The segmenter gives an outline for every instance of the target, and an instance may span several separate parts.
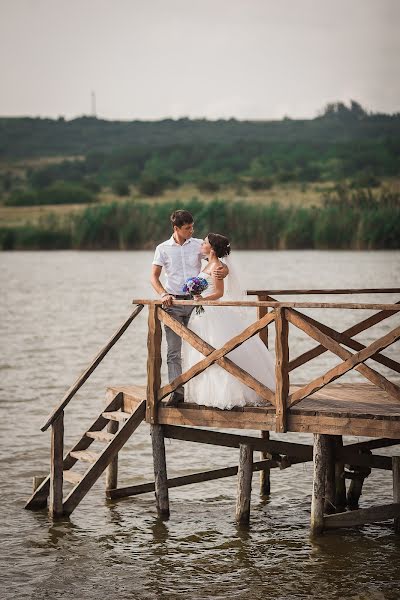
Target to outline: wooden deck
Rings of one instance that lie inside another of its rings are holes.
[[[385,391],[372,384],[364,383],[343,383],[341,384],[330,384],[304,399],[288,411],[287,420],[287,431],[374,437],[382,437],[395,439],[400,438],[400,403],[395,400]],[[175,408],[167,407],[162,401],[158,409],[158,423],[172,425],[276,431],[275,407],[268,403],[262,407],[248,407],[225,410],[185,403]],[[146,398],[146,386],[128,385],[116,385],[109,388],[110,393],[123,393],[123,410],[129,413],[136,409],[139,402]],[[290,393],[301,387],[300,385],[292,385]]]

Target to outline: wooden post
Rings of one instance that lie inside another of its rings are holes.
[[[400,456],[393,456],[392,459],[393,483],[393,503],[400,503]],[[396,517],[394,520],[394,525],[395,533],[400,534],[400,517]]]
[[[270,475],[270,468],[269,467],[260,471],[260,496],[269,496],[271,492]],[[260,452],[260,459],[263,460],[270,459],[272,455],[267,452]],[[261,438],[266,440],[270,440],[270,435],[269,431],[261,431]]]
[[[371,473],[371,469],[368,467],[357,466],[353,466],[354,474],[351,480],[348,491],[347,496],[347,505],[349,509],[353,510],[359,508],[359,500],[361,496],[364,480]],[[360,453],[372,454],[370,450],[364,450]]]
[[[118,453],[112,460],[107,468],[106,473],[106,490],[114,489],[117,488],[118,480]],[[118,430],[119,426],[118,421],[111,420],[107,426],[107,432],[112,434],[116,434]]]
[[[327,514],[331,514],[335,512],[335,498],[336,494],[335,475],[335,441],[334,436],[330,435],[326,435],[327,451],[327,463],[326,474],[325,495],[324,512]]]
[[[335,504],[337,512],[342,512],[345,510],[347,502],[346,501],[346,483],[344,475],[344,462],[335,462]],[[334,435],[335,450],[343,447],[343,439],[341,435]]]
[[[146,416],[146,421],[152,424],[157,424],[158,394],[161,384],[161,343],[162,335],[161,324],[158,315],[158,310],[163,310],[155,305],[149,305],[148,332],[148,350],[147,373],[147,393]]]
[[[64,418],[64,412],[61,412],[52,424],[51,443],[51,455],[50,478],[50,514],[53,519],[63,515],[63,463],[64,441],[64,426],[63,422]]]
[[[165,448],[163,431],[163,427],[160,425],[151,425],[151,431],[153,455],[153,459],[155,480],[155,492],[157,509],[159,516],[165,519],[168,519],[170,514],[169,505],[168,487],[166,463]]]
[[[34,476],[33,479],[33,491],[34,493],[37,489],[43,482],[46,478],[46,476]]]
[[[313,460],[314,464],[313,485],[311,509],[311,537],[321,533],[323,529],[325,490],[327,466],[328,446],[326,438],[326,435],[318,434],[314,434],[314,455]]]
[[[276,341],[275,345],[276,351],[276,432],[286,432],[286,423],[287,401],[289,390],[289,372],[288,367],[289,359],[288,336],[288,323],[284,308],[276,308]]]
[[[269,496],[271,491],[270,476],[270,468],[266,468],[265,470],[261,470],[259,475],[260,487],[260,496]],[[259,337],[264,344],[268,349],[268,326],[267,326],[259,332]],[[257,318],[258,320],[265,316],[268,312],[268,307],[257,307]],[[271,458],[270,454],[266,452],[260,452],[260,460],[265,460]],[[261,431],[261,438],[267,440],[271,437],[269,431]],[[265,300],[268,298],[262,295],[257,296],[258,301]]]
[[[236,518],[237,523],[242,524],[248,524],[250,516],[251,484],[252,484],[253,462],[253,450],[248,444],[240,444],[240,451],[238,471],[237,489]]]

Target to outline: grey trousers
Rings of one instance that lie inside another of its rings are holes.
[[[182,342],[182,338],[166,325],[165,330],[167,346],[167,355],[168,377],[170,383],[177,377],[182,374],[182,359],[181,354]],[[194,307],[192,306],[173,306],[171,307],[166,307],[164,310],[182,324],[187,327],[189,319]],[[180,386],[176,391],[183,394],[184,393],[183,386]]]

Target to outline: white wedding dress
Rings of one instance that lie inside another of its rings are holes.
[[[236,406],[255,405],[265,404],[261,397],[254,391],[218,365],[214,364],[185,384],[185,402],[193,403],[225,409],[230,409]],[[220,348],[229,340],[240,333],[255,320],[255,310],[250,308],[244,309],[233,307],[222,307],[204,306],[204,313],[197,315],[194,309],[187,327],[215,348]],[[273,358],[259,336],[255,335],[225,356],[231,360],[271,390],[275,391],[275,367]],[[182,348],[183,372],[205,357],[184,340]],[[201,295],[205,298],[214,292],[213,279],[209,274],[202,272],[198,275],[206,279],[208,283],[208,289]]]

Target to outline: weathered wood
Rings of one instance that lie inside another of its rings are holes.
[[[400,327],[398,327],[380,338],[339,365],[327,371],[324,375],[317,378],[305,386],[293,393],[289,398],[289,406],[292,407],[304,398],[317,391],[346,373],[381,350],[389,346],[399,339],[400,335]]]
[[[352,527],[379,521],[385,521],[394,518],[400,517],[400,503],[396,503],[392,504],[387,504],[341,513],[334,514],[325,516],[323,520],[323,527],[326,529],[330,529],[342,527]]]
[[[81,481],[84,475],[70,470],[64,470],[63,475],[64,481],[66,481],[75,485]]]
[[[117,411],[107,411],[102,413],[102,416],[106,419],[112,421],[122,422],[127,420],[130,416],[131,413],[128,413],[121,410]]]
[[[113,489],[117,487],[118,477],[118,454],[116,454],[109,464],[106,470],[106,490]],[[119,422],[111,420],[107,426],[107,432],[114,437],[118,431],[119,427]]]
[[[276,339],[275,343],[276,361],[276,368],[275,372],[276,378],[276,432],[285,432],[287,429],[287,403],[289,391],[289,378],[288,365],[289,357],[288,334],[288,324],[285,309],[276,309]]]
[[[70,454],[72,457],[82,462],[95,463],[98,458],[99,458],[100,454],[90,451],[86,450],[82,450],[80,451],[72,451]]]
[[[253,450],[249,445],[241,444],[240,449],[238,473],[237,488],[236,515],[236,521],[240,524],[248,524],[250,516],[250,511],[251,491],[253,467]]]
[[[326,479],[328,452],[327,436],[319,434],[314,434],[314,465],[313,484],[311,510],[311,536],[316,536],[322,532],[324,525],[324,507],[325,499]]]
[[[346,448],[353,449],[376,449],[400,444],[400,439],[380,438],[382,439],[376,439],[359,442],[346,445]]]
[[[345,510],[347,502],[346,499],[346,484],[344,476],[344,461],[337,458],[339,454],[343,447],[343,439],[341,435],[333,436],[334,440],[335,448],[335,455],[336,459],[335,466],[335,502],[336,512],[342,512]]]
[[[301,315],[296,311],[287,310],[287,315],[288,321],[303,331],[308,335],[320,343],[329,350],[344,360],[351,358],[354,355],[340,346],[340,344],[333,339],[314,324],[312,324],[317,322]],[[355,369],[377,386],[383,389],[392,397],[397,400],[400,400],[400,388],[388,380],[382,375],[364,364],[361,364],[355,367]],[[366,347],[361,344],[362,350]]]
[[[400,288],[363,288],[359,289],[355,288],[348,288],[344,289],[299,289],[295,290],[291,289],[287,290],[282,289],[278,290],[247,290],[247,295],[255,295],[259,296],[270,295],[328,295],[365,294],[372,294],[389,293],[391,294],[400,293]]]
[[[356,465],[353,463],[349,463],[349,467],[354,471],[353,475],[354,475],[351,479],[349,487],[347,494],[347,505],[349,509],[353,510],[358,508],[364,482],[364,480],[371,472],[371,468],[368,466],[364,466]],[[371,450],[364,450],[363,453],[372,458]]]
[[[148,336],[147,383],[146,421],[152,424],[157,423],[157,408],[159,392],[161,384],[161,365],[162,361],[161,354],[161,345],[162,335],[161,324],[157,314],[162,310],[156,306],[149,306],[148,329]]]
[[[216,364],[223,368],[257,393],[266,400],[274,404],[275,398],[273,392],[228,358],[224,357],[215,361]],[[183,339],[189,343],[197,350],[205,356],[208,356],[217,349],[203,340],[196,334],[180,323],[170,315],[164,311],[160,311],[159,316],[160,320],[169,327]]]
[[[87,436],[88,432],[98,431],[105,427],[108,422],[102,415],[99,415],[92,424],[89,429],[71,449],[64,458],[63,465],[63,470],[69,470],[76,463],[78,459],[71,456],[71,452],[82,450],[86,450],[95,440]],[[34,492],[25,505],[25,509],[30,510],[40,510],[46,506],[50,487],[50,475],[48,475],[38,489]],[[108,397],[106,409],[111,411],[116,410],[121,406],[122,398],[122,394],[118,391]]]
[[[265,496],[269,496],[271,492],[270,473],[270,469],[271,468],[267,467],[260,471],[260,495],[264,497]],[[267,452],[261,452],[260,455],[261,460],[270,460],[273,456]],[[270,435],[269,431],[261,431],[261,438],[265,440],[270,440]]]
[[[63,508],[66,515],[71,514],[76,507],[97,480],[114,457],[120,450],[136,429],[144,419],[146,410],[145,401],[143,401],[136,410],[122,426],[108,445],[104,448],[96,462],[92,464],[81,481],[70,493],[64,502]]]
[[[155,482],[155,491],[157,512],[161,518],[169,518],[170,511],[169,506],[168,486],[164,438],[162,425],[151,425],[151,434],[153,454],[153,459]]]
[[[213,364],[218,360],[239,346],[259,332],[268,323],[274,321],[275,315],[271,314],[264,317],[264,318],[254,323],[245,329],[239,334],[235,336],[226,343],[219,349],[214,350],[211,354],[194,365],[184,373],[175,379],[169,384],[160,389],[158,396],[159,401],[181,385],[186,383],[191,379],[205,370],[209,366]]]
[[[355,340],[352,340],[352,336],[356,335],[367,329],[392,316],[395,313],[383,310],[363,320],[342,332],[339,336],[343,336],[335,341],[340,341],[343,339],[347,339],[348,343],[345,345],[350,345],[350,340],[356,344]],[[306,363],[327,351],[327,349],[321,345],[318,345],[297,357],[289,362],[289,372]],[[329,327],[326,328],[325,332],[328,332]],[[353,348],[357,350],[362,348]],[[400,305],[400,302],[395,303]]]
[[[324,508],[324,513],[330,514],[335,512],[336,504],[335,505],[336,496],[335,461],[335,436],[328,435],[330,436],[326,436],[326,446],[327,450],[326,465],[325,499]]]
[[[33,483],[33,492],[35,492],[44,481],[46,478],[46,476],[35,476],[34,475],[32,485]]]
[[[181,476],[167,479],[168,489],[188,485],[234,476],[238,474],[238,466],[232,466]],[[127,497],[155,491],[155,482],[147,482],[147,483],[109,490],[107,492],[107,497],[111,499]],[[257,461],[253,463],[253,471],[257,471],[261,472],[266,469],[275,468],[279,467],[278,461],[270,460]]]
[[[265,345],[268,349],[268,326],[267,326],[259,332],[259,336],[261,340]],[[258,308],[257,306],[257,320],[259,320],[268,314],[268,307],[259,306]],[[262,296],[258,296],[258,301],[267,300],[267,298]]]
[[[94,440],[107,443],[111,441],[112,440],[114,436],[112,434],[105,431],[94,431],[92,432],[90,431],[86,433],[86,435]]]
[[[400,504],[400,456],[393,456],[392,459],[393,483],[393,502]],[[394,518],[394,525],[395,533],[400,534],[400,513]]]
[[[63,464],[64,442],[64,414],[62,411],[52,423],[51,440],[51,455],[50,478],[50,515],[54,518],[62,516],[63,512]]]
[[[141,311],[143,309],[143,305],[139,305],[116,331],[107,343],[94,358],[90,364],[85,370],[77,379],[73,385],[68,390],[58,406],[54,409],[40,430],[45,431],[63,410],[93,372],[110,350],[120,338],[132,322]]]
[[[216,306],[220,307],[229,306],[236,306],[251,307],[264,306],[276,309],[277,308],[319,308],[369,310],[384,310],[396,312],[400,312],[400,306],[389,303],[352,303],[306,302],[292,302],[254,301],[223,301],[225,300],[211,301],[202,298],[201,305],[206,306]],[[141,304],[153,306],[162,306],[163,300],[135,299],[131,302],[137,304]],[[181,306],[196,306],[196,301],[190,300],[175,300],[172,305]]]

